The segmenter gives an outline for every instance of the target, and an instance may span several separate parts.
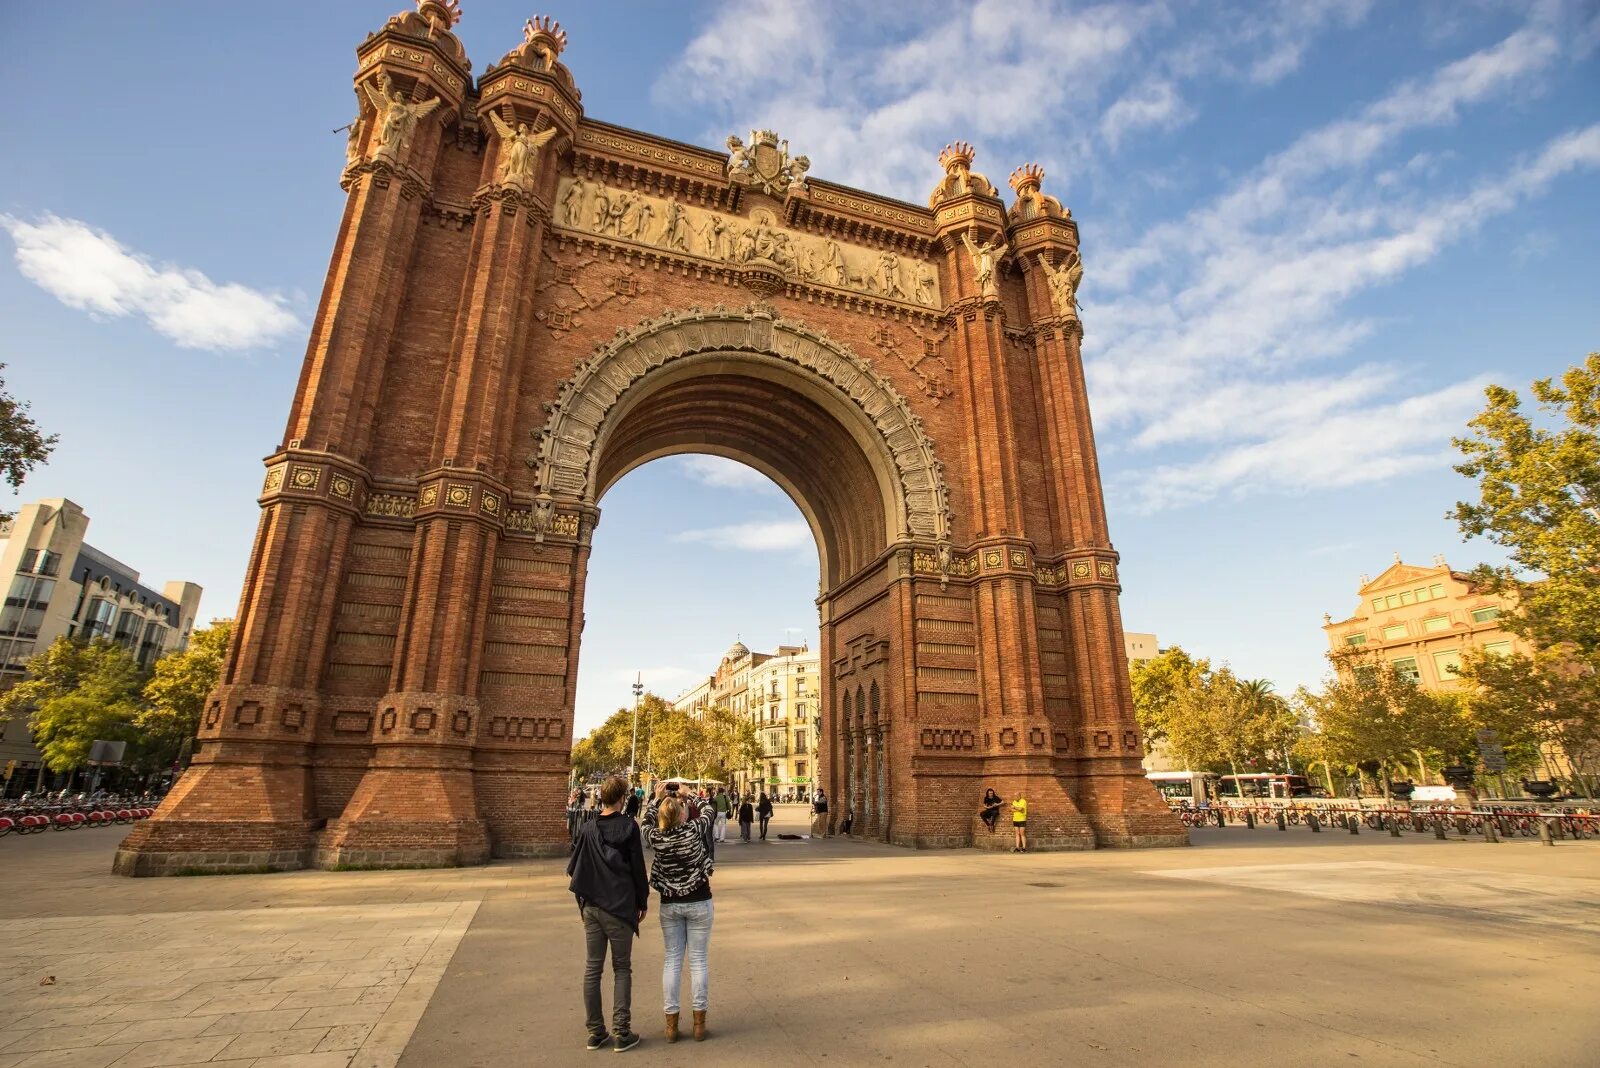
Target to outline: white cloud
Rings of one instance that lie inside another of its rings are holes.
[[[16,243],[16,262],[22,274],[66,305],[98,315],[117,317],[140,315],[159,333],[186,349],[235,350],[264,346],[299,328],[300,324],[280,297],[237,284],[217,284],[198,271],[169,266],[156,266],[146,257],[124,247],[111,236],[80,221],[47,214],[34,224],[8,215],[0,215],[0,223]]]
[[[762,552],[785,551],[810,548],[814,546],[814,539],[810,528],[803,519],[796,518],[791,520],[771,521],[754,521],[710,528],[680,532],[673,537],[679,543],[703,543],[718,548]]]
[[[1146,83],[1124,95],[1111,105],[1100,118],[1100,129],[1102,136],[1113,149],[1120,145],[1124,136],[1134,131],[1146,129],[1172,129],[1190,120],[1196,112],[1183,100],[1170,81],[1156,80]]]
[[[691,455],[679,458],[678,462],[682,473],[688,478],[709,486],[762,493],[778,493],[778,488],[766,475],[737,461],[713,455]]]

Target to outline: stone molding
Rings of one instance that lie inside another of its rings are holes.
[[[899,477],[902,534],[944,543],[949,541],[953,518],[942,468],[921,422],[894,387],[848,347],[803,324],[782,318],[769,306],[753,305],[735,310],[721,308],[672,312],[618,334],[575,368],[573,375],[562,383],[529,465],[535,469],[540,498],[594,503],[596,447],[606,416],[632,385],[652,371],[692,354],[727,352],[780,361],[818,376],[861,411],[876,429]]]

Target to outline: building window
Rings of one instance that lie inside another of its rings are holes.
[[[1373,610],[1382,612],[1385,608],[1385,599],[1382,597],[1375,597],[1372,602]]]
[[[1345,636],[1344,641],[1347,646],[1360,646],[1366,644],[1368,636],[1363,633],[1357,633]]]
[[[1440,651],[1433,654],[1434,665],[1440,681],[1446,681],[1458,677],[1461,660],[1459,650]]]
[[[807,737],[805,731],[797,731],[795,734],[795,750],[796,754],[804,754],[808,751],[807,746]]]
[[[1416,657],[1407,657],[1393,660],[1393,667],[1400,676],[1414,683],[1420,681],[1420,673],[1418,669]]]
[[[1501,611],[1499,607],[1488,607],[1475,610],[1470,614],[1474,623],[1483,623],[1492,621],[1498,618]]]
[[[35,578],[20,573],[14,579],[0,616],[0,635],[36,638],[42,625],[44,615],[54,591],[55,580],[46,578]]]
[[[1440,633],[1448,630],[1449,626],[1449,621],[1447,616],[1434,616],[1426,619],[1422,621],[1422,628],[1425,633]]]
[[[1429,587],[1431,597],[1436,599],[1444,597],[1444,589],[1442,584],[1434,584]]]
[[[1383,630],[1383,639],[1388,640],[1404,639],[1407,635],[1407,630],[1405,624],[1396,624],[1387,626]]]
[[[796,761],[794,766],[795,768],[795,775],[798,777],[804,777],[806,774],[807,765],[805,761]]]
[[[796,704],[795,709],[795,716],[796,722],[805,722],[806,718],[806,707],[805,703],[801,702]]]
[[[1507,657],[1512,654],[1512,644],[1509,640],[1500,642],[1489,643],[1484,646],[1485,653],[1489,655]]]
[[[97,597],[89,601],[82,634],[86,640],[109,637],[117,611],[113,602],[106,598]]]

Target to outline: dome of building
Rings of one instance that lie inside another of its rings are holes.
[[[725,659],[732,660],[737,660],[748,655],[750,650],[740,641],[736,641],[725,654]]]

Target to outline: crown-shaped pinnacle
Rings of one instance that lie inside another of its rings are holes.
[[[1023,195],[1025,188],[1030,188],[1035,191],[1039,189],[1045,174],[1044,169],[1040,165],[1033,163],[1027,163],[1013,171],[1009,179],[1009,184],[1019,196]]]
[[[547,39],[553,53],[557,55],[565,48],[568,42],[567,34],[551,16],[535,16],[525,22],[523,30],[526,43],[532,44],[541,38]]]
[[[435,29],[441,27],[448,30],[454,27],[461,19],[460,0],[416,0],[418,12]]]
[[[945,146],[939,157],[939,162],[947,173],[959,166],[968,167],[975,157],[975,150],[969,142],[956,141]]]

